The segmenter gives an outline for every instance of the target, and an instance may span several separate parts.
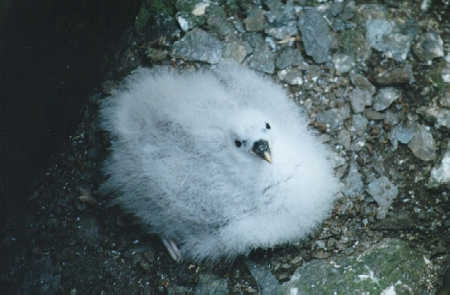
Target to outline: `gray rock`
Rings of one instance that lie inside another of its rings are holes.
[[[346,150],[350,149],[351,143],[351,135],[349,131],[345,129],[341,129],[337,137],[337,142],[342,145]]]
[[[261,44],[252,48],[254,48],[253,54],[247,59],[247,63],[249,67],[257,71],[273,74],[275,70],[275,65],[274,61],[275,59],[274,54],[267,45],[263,39]]]
[[[274,52],[278,51],[278,47],[279,47],[276,41],[270,36],[266,36],[264,39],[266,43],[273,52]]]
[[[450,110],[445,108],[440,108],[436,106],[432,106],[430,107],[422,107],[417,110],[417,112],[423,115],[429,120],[435,122],[436,127],[446,127],[444,128],[450,129]]]
[[[441,75],[442,81],[446,83],[450,83],[450,63],[446,63],[446,64],[441,70]],[[450,53],[448,56],[450,57]]]
[[[207,6],[205,7],[205,1],[201,0],[177,0],[175,4],[177,11],[185,11],[191,13],[193,13],[197,8],[197,10],[201,7],[202,7],[206,8]]]
[[[450,88],[446,88],[448,89],[444,90],[439,100],[439,105],[446,108],[450,109]]]
[[[263,4],[271,11],[276,11],[274,10],[282,9],[284,5],[281,1],[282,0],[262,0]]]
[[[283,40],[292,36],[296,36],[298,32],[297,29],[297,22],[295,21],[290,21],[284,25],[273,27],[273,26],[265,28],[265,33],[279,40]]]
[[[278,69],[284,69],[290,66],[301,66],[301,65],[305,66],[305,62],[302,55],[300,53],[297,49],[290,47],[284,47],[279,54],[276,59],[275,64]]]
[[[194,19],[195,17],[190,14],[190,13],[182,11],[178,12],[177,11],[176,17],[175,15],[178,24],[182,31],[186,32],[190,30],[195,26],[196,22]]]
[[[349,20],[353,17],[356,10],[356,4],[354,0],[350,0],[352,1],[347,1],[343,3],[343,8],[341,12],[339,14],[340,18],[344,20]],[[335,4],[339,5],[338,1],[337,3],[336,1]]]
[[[229,294],[228,288],[228,284],[227,279],[221,278],[211,274],[201,274],[197,285],[194,294],[197,295],[222,295]]]
[[[278,76],[280,80],[285,82],[291,85],[302,85],[304,81],[303,80],[302,75],[303,77],[301,70],[300,70],[296,68],[291,68],[289,69],[285,69],[278,72]]]
[[[366,134],[367,130],[368,120],[364,116],[360,114],[357,114],[352,116],[352,123],[351,132],[355,134],[361,136],[365,134]]]
[[[273,26],[280,26],[285,25],[290,22],[296,20],[295,8],[292,2],[293,1],[289,1],[285,4],[278,0],[267,0],[263,3],[270,9],[266,14],[267,21]]]
[[[450,188],[450,143],[448,143],[447,150],[444,155],[441,162],[433,168],[431,172],[428,186],[431,187],[447,186],[447,188]]]
[[[364,115],[365,115],[367,119],[372,120],[384,120],[385,118],[385,114],[371,110],[372,109],[367,109],[364,111]]]
[[[378,93],[375,97],[374,101],[373,108],[376,111],[382,111],[386,109],[396,100],[401,97],[401,92],[399,89],[392,87],[387,87],[385,88],[381,88],[378,92]]]
[[[245,58],[250,54],[251,54],[253,50],[249,44],[247,42],[243,41],[232,41],[230,42],[225,44],[223,53],[223,57],[226,58],[231,58],[238,62],[238,63],[242,63]]]
[[[208,62],[206,63],[215,64],[221,60],[223,48],[223,43],[210,34],[200,29],[196,28],[191,31],[187,32],[184,37],[180,40],[174,43],[173,48],[172,55],[178,58],[183,58],[187,60]]]
[[[387,9],[385,5],[379,4],[362,4],[357,7],[358,11],[357,18],[358,16],[358,21],[361,25],[365,24],[367,20],[378,19],[382,19],[382,20],[386,19],[388,12],[387,14]]]
[[[364,187],[361,174],[359,173],[357,164],[353,161],[350,166],[348,174],[344,180],[344,188],[343,192],[346,196],[355,197],[361,195],[363,191]]]
[[[354,89],[353,89],[349,96],[349,97],[353,112],[358,113],[360,113],[364,111],[366,106],[370,106],[372,103],[372,96],[370,92],[366,90],[362,90],[358,88]]]
[[[424,161],[428,161],[436,159],[436,147],[435,142],[431,133],[428,128],[422,125],[418,125],[417,129],[412,139],[409,143],[408,146],[415,156],[420,159]]]
[[[392,130],[390,138],[391,144],[393,145],[394,149],[395,150],[396,150],[398,146],[398,142],[402,143],[403,144],[408,144],[411,140],[413,137],[415,133],[415,129],[411,126],[406,126],[399,124],[401,125],[396,125]]]
[[[427,61],[431,60],[435,58],[442,57],[444,56],[444,43],[439,34],[434,32],[431,32],[420,35],[416,44],[414,45],[413,50],[414,54],[422,61]]]
[[[400,68],[396,68],[382,71],[375,76],[375,82],[381,85],[405,84],[412,82],[414,79],[412,68],[411,64],[406,64],[404,67]]]
[[[356,73],[351,73],[350,76],[351,81],[354,86],[362,90],[366,90],[367,91],[372,95],[374,95],[376,91],[376,89],[370,81],[364,76],[360,74]]]
[[[304,13],[300,17],[298,23],[299,30],[301,31],[301,36],[306,53],[313,58],[316,63],[323,63],[329,61],[329,54],[330,48],[332,44],[332,36],[329,30],[328,25],[320,13],[315,9],[311,9],[309,8],[304,10]]]
[[[257,7],[254,7],[249,10],[247,17],[244,20],[244,24],[247,31],[251,32],[262,31],[264,30],[265,19],[263,10]]]
[[[275,67],[272,58],[273,53],[269,50],[263,50],[265,51],[260,51],[252,55],[248,58],[248,66],[254,70],[270,74],[274,74],[274,69]]]
[[[201,0],[178,0],[176,3],[177,10],[176,19],[180,28],[185,32],[189,31],[195,27],[199,27],[205,23],[205,18],[204,16],[206,8],[209,6],[209,3],[204,2]]]
[[[353,56],[358,63],[365,63],[369,59],[371,51],[370,45],[365,37],[363,33],[358,30],[346,30],[338,35],[338,39],[339,49],[342,53]]]
[[[243,39],[250,44],[251,47],[255,50],[256,50],[267,45],[263,36],[263,35],[264,34],[252,32],[254,33],[247,33],[243,35]]]
[[[248,268],[250,272],[254,278],[262,295],[270,295],[275,293],[280,287],[278,280],[273,276],[268,266],[259,265],[248,260],[246,262]]]
[[[347,55],[339,53],[333,55],[332,61],[337,72],[341,74],[349,72],[353,67],[355,63],[355,62],[352,56]]]
[[[246,33],[245,28],[243,24],[239,18],[233,16],[233,17],[228,18],[233,25],[237,32],[242,33]]]
[[[368,184],[368,192],[374,199],[377,203],[379,207],[378,206],[377,218],[381,219],[385,218],[387,212],[394,199],[398,196],[398,188],[385,176],[381,177],[373,180]]]
[[[318,113],[317,117],[316,118],[317,122],[318,122],[324,125],[333,130],[338,129],[342,126],[343,122],[347,119],[350,118],[350,108],[346,105],[344,106],[339,108],[335,108],[325,111]]]
[[[400,121],[400,117],[399,113],[394,112],[389,110],[388,109],[385,113],[384,123],[388,125],[393,126],[397,125]]]
[[[413,38],[413,36],[400,33],[398,28],[396,24],[392,22],[382,19],[371,19],[366,22],[366,37],[368,41],[371,46],[379,51],[383,52],[387,57],[395,59],[397,61],[403,61],[407,58]]]
[[[227,20],[225,12],[223,8],[219,6],[215,5],[210,5],[207,10],[207,17],[206,21],[209,29],[214,32],[215,32],[223,38],[226,39],[234,33],[235,29],[232,23]]]
[[[423,254],[412,248],[405,242],[395,239],[385,239],[367,250],[347,257],[335,257],[324,260],[314,260],[305,264],[295,271],[290,281],[282,285],[275,294],[306,294],[310,295],[321,294],[410,294],[413,289],[415,294],[427,294],[426,278],[423,272],[434,265],[427,265],[424,259]]]

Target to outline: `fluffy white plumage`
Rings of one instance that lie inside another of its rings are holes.
[[[272,81],[234,63],[223,63],[216,70],[179,73],[168,68],[139,69],[128,77],[124,88],[106,100],[101,109],[101,124],[113,137],[111,154],[104,167],[105,173],[110,176],[103,188],[107,190],[119,189],[118,203],[137,216],[165,239],[175,241],[185,258],[196,260],[216,260],[221,257],[232,258],[239,254],[246,254],[254,247],[271,247],[278,244],[297,240],[308,233],[327,216],[339,186],[327,157],[329,153],[324,145],[307,130],[307,124],[295,103],[288,99],[283,89]],[[272,165],[252,152],[253,144],[260,140],[268,141],[271,151]]]

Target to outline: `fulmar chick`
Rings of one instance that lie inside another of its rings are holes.
[[[117,201],[123,208],[139,217],[141,221],[161,236],[172,257],[198,261],[216,261],[220,258],[229,259],[258,247],[266,248],[302,238],[328,215],[339,186],[328,159],[330,155],[325,146],[307,130],[307,124],[296,104],[289,99],[283,89],[273,82],[237,64],[223,63],[214,70],[179,73],[168,68],[138,69],[127,78],[123,88],[105,100],[101,108],[102,127],[112,135],[111,155],[104,165],[104,171],[109,177],[102,189],[108,191],[119,191]]]

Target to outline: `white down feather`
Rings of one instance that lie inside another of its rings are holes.
[[[112,135],[111,153],[103,168],[109,178],[103,186],[103,190],[119,190],[117,200],[123,208],[133,213],[163,237],[175,241],[185,258],[193,260],[216,260],[220,258],[232,258],[239,254],[246,254],[254,247],[270,247],[302,238],[328,215],[339,188],[338,180],[334,177],[327,148],[307,130],[307,123],[298,106],[288,98],[284,90],[272,81],[234,63],[223,63],[216,70],[179,73],[167,68],[139,69],[127,78],[123,88],[103,102],[101,113],[102,127]],[[251,144],[260,139],[268,140],[272,156],[272,165],[250,151]],[[242,147],[236,147],[235,140],[241,141]]]

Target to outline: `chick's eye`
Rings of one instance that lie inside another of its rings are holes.
[[[271,127],[269,123],[266,123],[265,126],[266,129],[271,129]]]
[[[242,143],[241,141],[237,140],[234,141],[234,142],[237,148],[238,146],[238,148],[241,147]]]

